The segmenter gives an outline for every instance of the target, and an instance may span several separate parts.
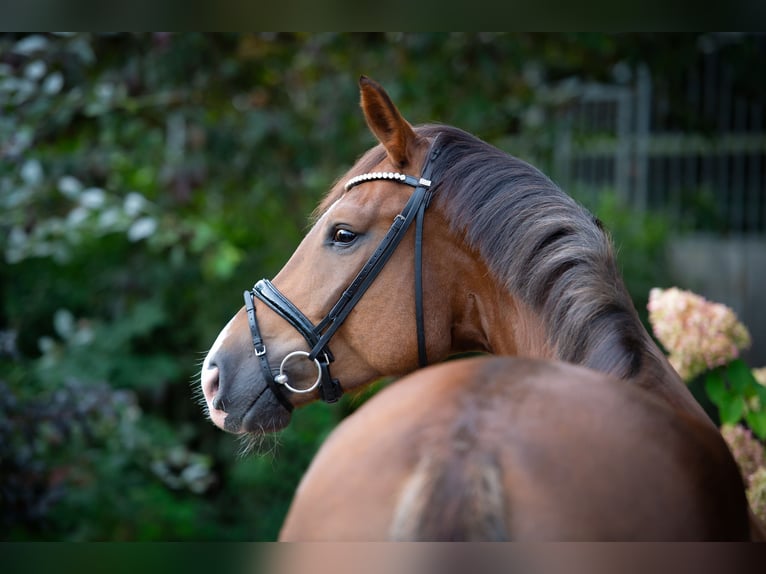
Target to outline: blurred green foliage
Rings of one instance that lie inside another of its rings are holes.
[[[722,425],[735,425],[742,422],[746,422],[749,429],[762,441],[766,440],[766,385],[761,384],[756,378],[752,370],[740,359],[735,359],[726,365],[710,370],[705,376],[705,390],[711,402],[716,405]]]
[[[580,194],[576,188],[570,193],[597,216],[602,222],[605,228],[609,230],[621,270],[626,281],[628,289],[641,319],[647,328],[650,328],[647,307],[649,292],[652,288],[667,281],[667,270],[664,263],[666,243],[669,239],[672,226],[671,221],[666,215],[656,212],[639,212],[627,205],[614,190],[604,189],[594,198],[592,192]]]
[[[417,122],[438,121],[459,126],[549,171],[556,124],[542,120],[567,103],[555,89],[561,80],[611,81],[614,67],[649,61],[670,78],[696,48],[696,35],[523,34],[62,34],[0,34],[0,375],[0,538],[43,540],[267,540],[275,537],[298,480],[325,436],[361,399],[344,399],[340,406],[314,405],[297,412],[289,429],[259,445],[265,455],[240,457],[241,444],[206,422],[193,394],[199,363],[221,327],[239,307],[242,289],[277,271],[305,233],[307,216],[326,189],[373,141],[358,110],[356,79],[363,72],[382,82],[408,118]],[[607,198],[593,209],[613,228],[629,285],[640,294],[657,282],[646,273],[662,273],[656,262],[664,231],[650,222],[638,222],[626,209]]]

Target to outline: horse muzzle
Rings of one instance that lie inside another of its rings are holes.
[[[204,361],[201,373],[200,385],[206,408],[211,422],[221,429],[235,434],[252,433],[260,434],[278,431],[285,427],[290,421],[291,415],[269,390],[269,386],[263,377],[258,362],[246,337],[238,337],[231,333],[236,317],[219,336]]]

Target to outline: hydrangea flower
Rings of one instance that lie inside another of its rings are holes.
[[[751,431],[740,425],[725,425],[721,427],[721,433],[732,453],[739,467],[746,485],[753,484],[752,480],[756,473],[764,464],[764,446],[755,438],[754,438]],[[764,482],[764,488],[766,488],[766,482]]]
[[[747,490],[747,498],[753,512],[761,521],[766,523],[766,467],[762,467],[751,476],[750,486]]]
[[[752,370],[753,375],[757,382],[762,385],[766,386],[766,367],[762,367],[760,368]]]
[[[711,302],[696,294],[676,288],[664,289],[653,288],[650,292],[648,307],[649,319],[656,337],[669,353],[669,361],[685,381],[690,381],[705,371],[725,364],[738,357],[740,350],[748,348],[751,340],[747,328],[737,319],[736,315],[730,308],[723,304]]]

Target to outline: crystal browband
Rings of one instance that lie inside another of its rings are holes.
[[[424,178],[420,178],[396,172],[370,172],[358,175],[350,179],[344,186],[346,192],[355,186],[367,181],[378,180],[393,180],[402,182],[414,187],[420,186],[429,187],[432,181]]]

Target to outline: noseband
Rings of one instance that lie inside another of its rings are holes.
[[[285,296],[267,279],[258,280],[251,291],[244,291],[244,299],[255,353],[267,384],[281,404],[289,411],[294,408],[283,392],[283,387],[295,393],[308,393],[319,387],[320,398],[329,403],[336,402],[343,393],[339,381],[331,377],[329,365],[335,360],[328,346],[330,340],[381,271],[415,220],[415,294],[416,320],[419,364],[423,368],[427,363],[424,328],[422,288],[422,237],[424,213],[430,202],[432,194],[430,179],[434,162],[442,149],[437,145],[438,135],[431,144],[420,177],[391,172],[370,172],[353,177],[345,185],[346,191],[365,182],[377,180],[390,180],[414,187],[414,191],[400,214],[396,216],[385,236],[357,275],[325,317],[316,326]],[[294,351],[285,356],[280,365],[278,373],[275,377],[266,357],[266,348],[258,326],[253,298],[258,298],[299,332],[308,344],[310,351]],[[291,386],[285,368],[286,362],[298,357],[303,357],[313,362],[317,369],[317,380],[309,387],[303,390]]]

